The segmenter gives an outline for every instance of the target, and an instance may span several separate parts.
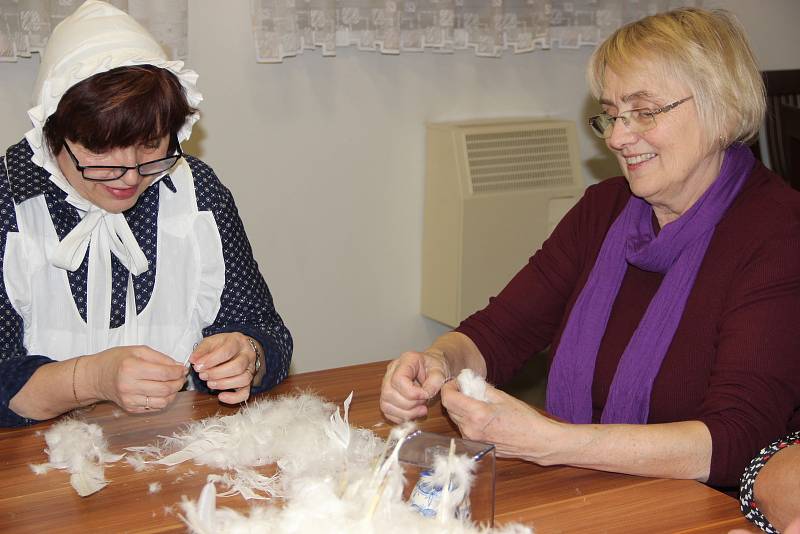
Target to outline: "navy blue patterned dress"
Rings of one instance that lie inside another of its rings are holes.
[[[193,174],[198,211],[210,211],[213,215],[221,238],[225,268],[225,286],[221,296],[220,308],[214,323],[203,330],[204,337],[223,332],[239,332],[257,339],[264,349],[267,371],[260,386],[251,391],[255,393],[272,388],[287,376],[293,347],[291,335],[276,311],[267,284],[260,273],[231,193],[219,180],[212,169],[196,158],[186,155],[186,159]],[[40,195],[44,195],[57,235],[62,239],[80,222],[79,210],[65,201],[67,195],[49,179],[49,173],[31,162],[32,150],[24,140],[8,149],[4,158],[0,157],[0,267],[6,248],[7,233],[17,231],[14,205]],[[39,367],[55,360],[47,355],[29,355],[23,343],[23,321],[13,308],[6,293],[4,281],[0,276],[0,426],[17,426],[36,422],[19,416],[9,409],[8,404]],[[137,312],[141,314],[150,299],[156,278],[157,225],[160,189],[157,184],[152,184],[142,194],[135,205],[123,214],[149,262],[149,270],[133,278]],[[112,297],[110,327],[115,328],[124,324],[128,271],[112,254]],[[68,274],[72,295],[78,310],[85,322],[88,267],[88,254],[79,268]],[[162,180],[171,192],[177,191],[167,175]],[[201,389],[206,388],[195,374],[193,382]]]
[[[756,478],[763,467],[776,453],[789,446],[800,446],[800,431],[796,431],[778,440],[763,448],[746,469],[742,477],[740,485],[740,509],[748,520],[769,534],[779,534],[777,530],[758,507],[754,497],[754,486]]]

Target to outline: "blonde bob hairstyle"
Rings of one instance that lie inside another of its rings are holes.
[[[665,79],[676,79],[686,85],[692,94],[701,124],[706,125],[709,146],[717,145],[722,149],[737,141],[745,143],[755,138],[762,123],[766,108],[764,84],[743,29],[733,15],[723,10],[710,11],[696,8],[683,8],[640,19],[618,29],[595,50],[589,62],[587,78],[593,96],[599,99],[603,91],[605,70],[609,69],[622,78],[637,69],[645,67],[654,68]]]

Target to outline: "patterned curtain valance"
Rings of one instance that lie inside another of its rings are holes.
[[[359,49],[391,54],[429,50],[446,53],[472,48],[477,56],[498,57],[507,49],[517,53],[550,48],[575,48],[595,45],[620,25],[647,15],[685,5],[701,5],[703,0],[250,0],[252,25],[257,62],[276,63],[307,50],[319,48],[324,56],[335,56],[337,47],[354,46]],[[84,0],[0,0],[0,61],[13,61],[44,49],[52,28],[75,9]],[[173,59],[186,59],[188,52],[188,0],[106,0],[112,4],[127,11],[152,33]],[[224,13],[226,2],[218,2],[218,9]]]
[[[0,0],[0,61],[17,61],[17,57],[30,57],[31,53],[43,51],[52,30],[57,24],[76,9],[85,0]],[[153,35],[172,59],[185,59],[188,54],[187,34],[188,30],[187,0],[106,0],[111,4],[129,13]]]
[[[686,5],[699,5],[703,0],[251,0],[251,10],[257,62],[281,62],[285,57],[294,56],[306,49],[321,48],[323,55],[334,56],[337,47],[354,46],[360,49],[390,54],[430,50],[449,53],[455,50],[472,48],[478,56],[499,57],[505,49],[518,53],[555,47],[570,48],[595,45],[619,26],[647,15]]]

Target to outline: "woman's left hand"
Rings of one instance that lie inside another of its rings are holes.
[[[441,392],[442,403],[451,419],[457,424],[462,435],[466,438],[495,444],[497,456],[521,458],[545,465],[553,446],[559,423],[541,414],[531,406],[507,394],[488,385],[486,389],[487,402],[476,400],[461,393],[458,388],[457,381],[453,380],[443,386]]]
[[[217,334],[205,338],[198,344],[189,359],[200,379],[205,381],[210,389],[221,390],[218,396],[220,401],[229,404],[233,404],[245,401],[249,397],[251,388],[256,372],[256,359],[261,352],[257,354],[253,349],[247,336],[234,332]]]

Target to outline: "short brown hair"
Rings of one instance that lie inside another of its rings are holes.
[[[189,105],[182,87],[176,76],[167,70],[150,65],[139,65],[116,68],[97,74],[72,86],[62,97],[55,112],[46,121],[43,131],[50,150],[54,155],[59,153],[66,139],[79,143],[90,150],[99,152],[113,148],[132,146],[161,138],[168,134],[171,143],[185,122],[187,117],[197,111]]]
[[[763,81],[744,31],[733,15],[723,10],[710,11],[697,8],[683,8],[643,18],[618,29],[595,50],[588,65],[587,77],[593,95],[599,99],[603,91],[605,70],[609,68],[621,77],[645,64],[661,70],[665,76],[676,78],[687,85],[692,92],[700,120],[707,127],[708,143],[720,143],[722,149],[734,141],[746,142],[756,137],[763,120],[766,106]]]

